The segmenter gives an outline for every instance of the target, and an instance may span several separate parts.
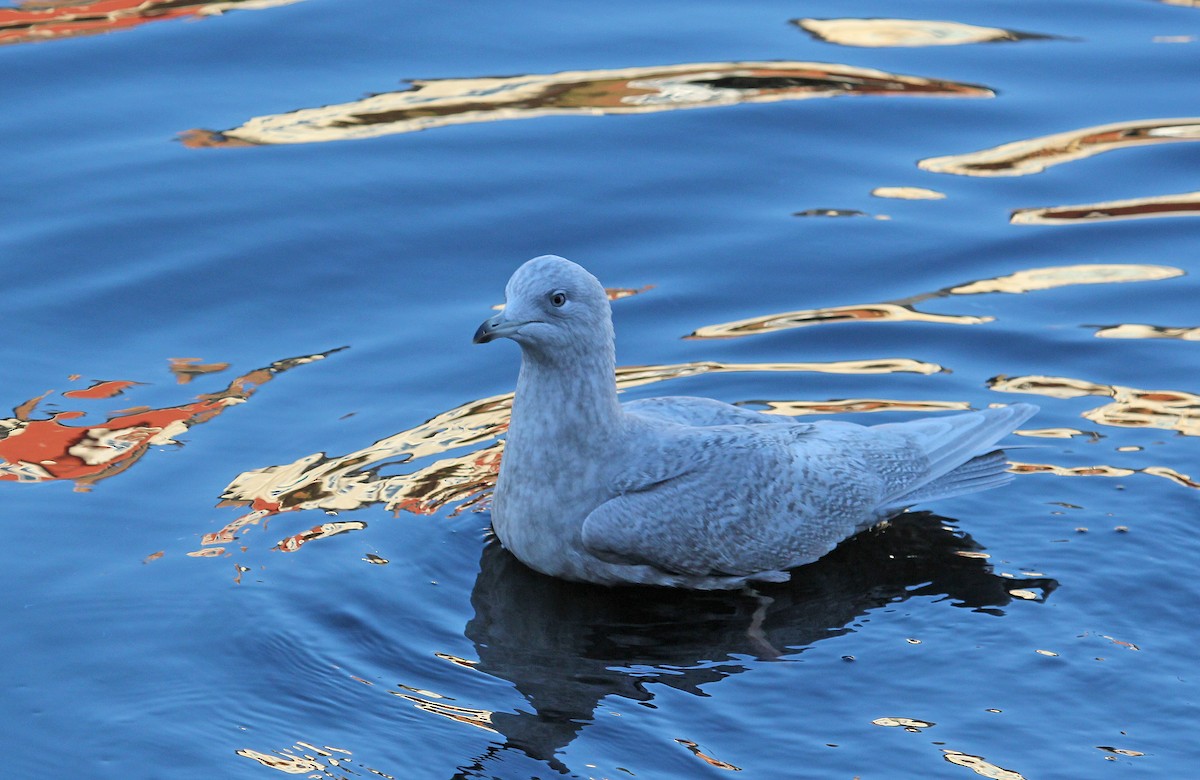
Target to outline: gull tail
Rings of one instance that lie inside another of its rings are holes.
[[[914,504],[986,490],[1008,483],[1014,476],[1007,471],[1007,463],[1003,449],[995,446],[997,442],[1038,411],[1038,406],[1020,403],[1005,407],[988,409],[972,413],[879,426],[903,433],[913,438],[931,463],[924,479],[906,486],[903,491],[886,499],[882,504],[886,512],[898,512]]]

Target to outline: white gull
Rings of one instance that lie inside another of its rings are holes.
[[[838,421],[803,422],[767,415],[706,398],[666,397],[619,403],[614,377],[615,353],[610,303],[600,282],[582,267],[558,256],[541,256],[524,263],[507,282],[505,309],[481,325],[473,338],[479,344],[506,336],[521,345],[522,359],[501,468],[492,503],[492,525],[500,542],[527,566],[550,576],[602,584],[645,584],[704,589],[733,589],[753,581],[786,581],[789,569],[818,560],[843,540],[919,503],[990,489],[1012,479],[996,442],[1038,411],[1026,404],[869,427]]]

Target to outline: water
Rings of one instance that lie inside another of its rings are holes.
[[[891,4],[727,3],[452,5],[309,0],[107,8],[81,27],[31,18],[67,4],[0,7],[5,291],[3,486],[4,717],[11,777],[465,777],[810,777],[1186,777],[1197,767],[1195,653],[1198,380],[1196,67],[1200,8],[1149,1],[906,5],[904,16],[988,29],[789,21],[896,16]],[[1020,477],[1004,491],[944,501],[852,542],[756,599],[746,595],[599,590],[544,580],[486,540],[486,502],[517,364],[515,349],[468,343],[519,262],[546,251],[570,256],[628,295],[614,303],[625,395],[702,394],[779,412],[874,422],[1027,399],[1043,406],[1013,457]],[[872,196],[876,187],[923,187],[922,199]]]

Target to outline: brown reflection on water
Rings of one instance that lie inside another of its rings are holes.
[[[498,77],[413,80],[409,89],[373,95],[352,102],[255,117],[236,128],[223,131],[196,129],[181,134],[181,141],[189,148],[299,143],[360,139],[453,125],[553,115],[597,115],[647,113],[679,109],[850,95],[993,97],[992,89],[958,82],[903,75],[847,65],[792,61],[754,61],[705,63],[566,72]]]
[[[1098,328],[1094,335],[1101,338],[1122,339],[1175,339],[1187,341],[1200,341],[1200,327],[1168,327],[1134,323],[1103,326],[1088,326]]]
[[[472,726],[494,733],[497,731],[492,727],[492,712],[488,710],[463,707],[429,698],[425,698],[406,692],[388,690],[389,693],[412,703],[420,710],[446,718],[450,720]]]
[[[1189,392],[1169,390],[1145,390],[1126,386],[1102,384],[1072,378],[1035,375],[1011,377],[1001,375],[989,380],[989,387],[999,392],[1025,393],[1063,399],[1096,396],[1112,398],[1112,402],[1082,413],[1084,418],[1100,424],[1121,427],[1173,430],[1186,436],[1200,436],[1200,396]]]
[[[1161,217],[1200,216],[1200,192],[1186,193],[1056,207],[1014,209],[1010,218],[1011,224],[1030,225],[1049,225],[1072,224]]]
[[[246,507],[251,510],[201,539],[204,546],[231,544],[240,530],[281,512],[301,510],[346,511],[381,503],[390,511],[429,515],[448,505],[456,505],[455,513],[475,506],[491,491],[499,471],[503,442],[497,438],[507,429],[513,394],[508,393],[465,404],[443,413],[422,424],[337,458],[318,452],[289,463],[245,472],[235,477],[221,495],[221,507]],[[936,373],[943,370],[939,365],[907,359],[885,359],[812,363],[741,363],[702,362],[617,368],[617,388],[624,389],[703,374],[738,372],[807,372],[843,374]],[[862,409],[914,402],[858,401]],[[313,535],[314,529],[290,538],[303,540],[290,549],[324,535]],[[416,462],[462,448],[468,450],[426,463]],[[410,465],[407,474],[385,475],[380,472]],[[825,403],[830,410],[847,411],[839,402]]]
[[[816,39],[834,44],[853,47],[923,47],[1054,38],[1050,36],[948,21],[878,18],[839,18],[825,19],[803,18],[791,20],[792,24],[808,32]]]
[[[1038,173],[1048,168],[1116,149],[1173,142],[1200,140],[1200,118],[1190,117],[1129,121],[1090,127],[1008,143],[995,147],[965,154],[929,158],[919,161],[918,167],[927,171],[969,176],[1019,176]]]
[[[1066,467],[1050,464],[1011,462],[1010,471],[1017,473],[1045,473],[1060,476],[1083,477],[1124,477],[1139,473],[1164,478],[1181,486],[1200,490],[1200,484],[1188,476],[1168,467],[1154,466],[1137,469],[1124,468],[1101,464],[1075,467]]]
[[[992,321],[991,317],[931,314],[916,310],[911,302],[887,302],[872,304],[861,304],[784,312],[702,327],[683,337],[687,339],[728,338],[775,332],[806,326],[844,322],[929,322],[947,324],[977,324]]]
[[[280,360],[237,377],[224,390],[198,396],[195,401],[179,406],[155,409],[140,407],[114,412],[100,425],[69,425],[65,422],[85,416],[83,411],[54,412],[44,419],[31,419],[38,404],[54,391],[50,391],[14,407],[13,417],[0,418],[0,481],[41,482],[56,480],[74,480],[77,491],[86,491],[97,482],[120,473],[135,463],[153,446],[178,444],[175,437],[197,424],[209,421],[232,406],[245,402],[264,384],[279,374],[296,366],[322,359],[336,350],[323,353]],[[139,383],[126,381],[97,382],[87,389],[63,392],[62,396],[74,399],[107,399]]]
[[[197,376],[224,371],[229,367],[228,363],[221,362],[215,363],[202,363],[200,358],[171,358],[169,362],[170,371],[175,375],[178,384],[188,384]]]
[[[222,0],[216,3],[209,0],[98,0],[91,2],[76,0],[28,0],[13,7],[0,8],[0,45],[45,41],[111,32],[131,28],[148,22],[189,17],[199,18],[218,15],[234,9],[259,9],[292,4],[301,0]]]
[[[800,327],[841,322],[924,322],[944,324],[969,325],[991,322],[994,318],[987,316],[932,314],[915,309],[916,304],[929,300],[953,296],[989,293],[1022,293],[1076,285],[1159,280],[1183,275],[1184,271],[1169,266],[1138,264],[1082,264],[1029,269],[1005,276],[975,281],[888,302],[819,308],[779,313],[749,318],[700,328],[684,337],[690,339],[727,338],[780,331]]]

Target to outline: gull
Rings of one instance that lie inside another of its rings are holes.
[[[787,581],[792,569],[818,560],[843,540],[903,512],[912,505],[998,487],[1012,480],[1002,451],[995,443],[1038,411],[1032,404],[1019,404],[954,415],[870,426],[838,421],[799,422],[704,398],[674,396],[619,402],[615,380],[615,340],[609,300],[600,282],[581,265],[547,254],[523,263],[506,284],[504,309],[477,328],[475,344],[508,337],[521,347],[521,363],[500,471],[491,506],[493,530],[503,546],[530,568],[557,578],[606,585],[652,585],[696,589],[738,589],[750,583]]]

